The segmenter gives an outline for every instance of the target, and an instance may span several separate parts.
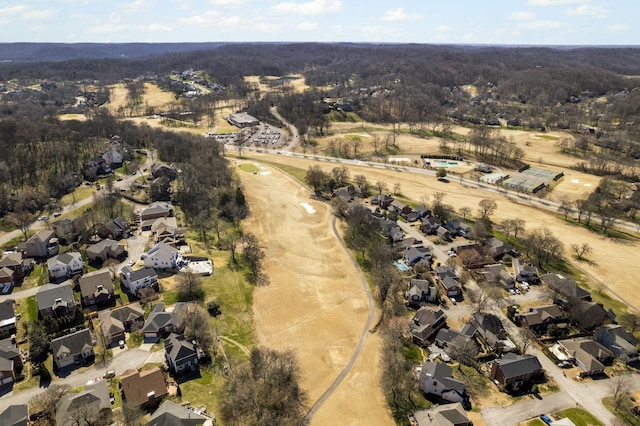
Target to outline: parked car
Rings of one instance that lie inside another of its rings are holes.
[[[550,425],[551,425],[553,421],[552,422],[551,418],[546,415],[542,414],[539,417],[545,424]]]
[[[115,377],[115,371],[113,370],[109,370],[105,372],[103,376],[104,379],[110,379]]]

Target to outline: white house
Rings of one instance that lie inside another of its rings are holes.
[[[120,276],[120,281],[128,290],[132,294],[136,294],[141,288],[154,286],[158,281],[158,276],[154,269],[150,268],[146,268],[135,270],[128,266],[126,266],[121,269]]]
[[[78,252],[69,252],[51,258],[47,260],[47,266],[49,275],[51,279],[64,278],[71,276],[75,274],[82,273],[83,269],[83,262],[82,255]]]
[[[423,393],[436,395],[450,402],[463,402],[468,399],[464,382],[453,378],[451,368],[444,363],[427,361],[423,364],[419,381],[419,388]]]
[[[177,249],[165,243],[158,243],[147,252],[143,254],[141,258],[144,262],[145,267],[148,267],[156,269],[177,269],[182,266],[183,261],[182,257]]]

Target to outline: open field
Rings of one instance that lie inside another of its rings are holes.
[[[310,88],[306,83],[304,76],[300,75],[292,75],[286,76],[291,78],[287,84],[292,88],[294,92],[300,93]],[[260,93],[281,92],[280,87],[276,86],[273,89],[266,84],[260,82],[260,76],[245,76],[244,79],[246,82],[256,84]],[[282,77],[276,76],[264,76],[265,80],[274,81],[279,79]]]
[[[145,91],[143,96],[141,104],[145,110],[147,107],[154,108],[163,108],[169,104],[177,102],[173,93],[161,90],[157,85],[149,83],[144,84]],[[125,84],[121,83],[110,86],[110,99],[106,106],[112,114],[116,114],[120,108],[125,108],[128,104],[128,98],[127,100],[128,91]]]
[[[444,202],[457,208],[470,207],[476,217],[478,202],[485,198],[496,200],[498,207],[492,219],[496,224],[505,219],[522,218],[526,219],[526,229],[532,230],[546,227],[564,243],[564,256],[568,259],[572,259],[571,243],[587,243],[594,249],[589,258],[594,261],[590,264],[584,263],[575,264],[596,279],[601,281],[634,308],[640,309],[640,295],[636,290],[636,277],[640,271],[637,265],[638,240],[614,240],[562,221],[558,216],[550,212],[538,210],[528,205],[526,201],[518,202],[499,195],[459,185],[454,179],[449,183],[442,183],[433,178],[387,170],[372,169],[367,167],[347,165],[352,177],[358,174],[364,174],[369,182],[384,181],[391,185],[397,182],[401,187],[401,192],[403,196],[419,204],[424,197],[431,197],[435,191],[447,193]],[[309,166],[318,165],[328,172],[337,164],[283,156],[276,159],[280,163],[306,170]],[[252,152],[251,158],[273,161],[274,157]]]
[[[251,214],[243,226],[246,231],[256,234],[266,255],[264,266],[271,283],[254,291],[254,314],[257,339],[261,345],[278,349],[293,349],[297,353],[302,371],[302,385],[309,395],[310,407],[331,384],[346,365],[357,344],[367,318],[367,301],[355,267],[350,261],[331,229],[332,214],[328,205],[311,199],[309,192],[297,182],[270,167],[264,167],[259,174],[238,171],[244,186]],[[376,366],[379,349],[378,336],[368,335],[361,356],[351,372],[313,419],[313,424],[360,424],[365,417],[371,425],[392,425],[393,421],[386,409]]]

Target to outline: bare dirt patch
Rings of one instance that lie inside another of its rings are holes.
[[[637,242],[632,241],[614,240],[563,221],[554,213],[537,209],[529,205],[526,200],[516,201],[502,196],[459,184],[453,179],[448,183],[438,182],[435,178],[388,170],[372,169],[368,167],[346,165],[352,176],[363,173],[370,182],[385,181],[391,186],[396,182],[400,184],[402,196],[419,203],[425,197],[431,197],[434,192],[445,192],[446,196],[444,202],[452,205],[457,209],[467,206],[473,210],[472,216],[477,216],[478,201],[486,198],[496,200],[498,207],[492,219],[496,224],[505,219],[523,218],[526,222],[526,229],[531,230],[542,228],[547,228],[564,243],[564,257],[572,260],[571,244],[587,243],[594,249],[590,257],[593,263],[577,263],[577,265],[617,293],[624,302],[640,309],[640,294],[636,290],[636,278],[640,272],[637,260],[639,251]],[[277,161],[306,170],[309,166],[318,165],[328,172],[337,164],[280,156]],[[252,153],[253,158],[265,158],[273,162],[274,156]]]
[[[265,254],[265,269],[271,283],[254,291],[254,313],[257,337],[261,345],[279,349],[292,349],[296,351],[302,370],[302,385],[309,395],[309,401],[311,406],[333,382],[345,366],[354,351],[367,318],[367,300],[358,278],[357,271],[344,252],[331,228],[332,215],[328,205],[311,199],[309,192],[295,181],[272,168],[267,167],[271,174],[240,173],[252,214],[243,225],[245,230],[257,234]],[[312,424],[361,424],[365,417],[370,425],[393,425],[393,421],[387,412],[376,366],[379,347],[377,336],[369,335],[361,356],[348,377],[318,411]],[[311,205],[316,212],[310,213],[301,203]]]

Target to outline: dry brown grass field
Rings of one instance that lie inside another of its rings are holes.
[[[243,224],[245,231],[256,234],[265,253],[264,269],[270,279],[270,285],[256,288],[254,295],[254,312],[256,335],[261,345],[278,349],[292,349],[296,351],[302,370],[302,385],[308,392],[311,406],[331,384],[346,365],[355,349],[368,315],[367,300],[356,270],[331,228],[332,214],[329,205],[311,199],[309,191],[293,179],[266,165],[257,175],[239,170],[252,215]],[[377,336],[368,334],[362,354],[352,371],[317,413],[312,424],[332,424],[351,425],[362,424],[362,419],[373,425],[394,425],[387,409],[379,382],[378,362],[379,344]]]

